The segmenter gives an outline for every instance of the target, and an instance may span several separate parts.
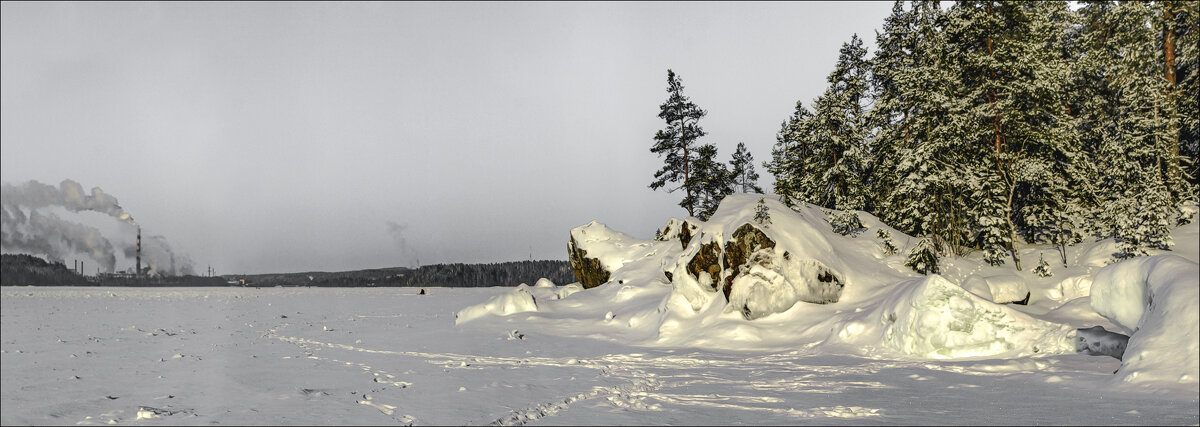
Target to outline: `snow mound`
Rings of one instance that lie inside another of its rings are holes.
[[[883,329],[882,344],[905,354],[934,359],[1006,355],[1015,357],[1040,353],[1069,353],[1074,351],[1071,327],[1035,319],[1011,308],[988,301],[946,280],[937,274],[928,278],[896,284],[898,288],[882,301],[878,310],[879,322]]]
[[[996,303],[1028,303],[1027,298],[1031,295],[1028,286],[1020,276],[1006,274],[983,277],[976,275],[972,275],[965,280],[962,287],[974,294]]]
[[[733,280],[727,310],[740,310],[746,319],[751,320],[786,311],[800,302],[825,303],[838,301],[843,285],[832,279],[836,277],[828,268],[813,260],[783,260],[771,261],[766,265],[752,265],[747,273],[738,276]]]
[[[1053,299],[1064,302],[1083,297],[1089,296],[1092,283],[1091,277],[1084,275],[1079,275],[1066,278],[1058,283],[1055,287],[1050,290],[1049,296]]]
[[[1094,310],[1131,332],[1117,380],[1127,383],[1160,382],[1187,384],[1194,388],[1200,380],[1200,265],[1175,255],[1160,255],[1149,257],[1137,257],[1107,266],[1098,272],[1091,283],[1091,304]]]
[[[539,288],[553,288],[557,286],[550,280],[546,278],[541,278],[535,283],[534,287]]]
[[[585,290],[579,282],[575,282],[564,286],[563,288],[559,289],[555,296],[557,300],[558,299],[563,299],[573,294]]]
[[[487,315],[493,315],[504,316],[516,313],[538,311],[536,300],[530,291],[530,287],[525,284],[521,284],[509,292],[494,297],[483,303],[465,308],[455,314],[455,325],[468,322]]]

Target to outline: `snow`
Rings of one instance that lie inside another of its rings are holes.
[[[550,280],[546,278],[541,278],[535,283],[534,287],[543,288],[554,288],[556,285]]]
[[[591,311],[596,317],[574,320],[564,306],[592,300],[593,289],[548,303],[549,289],[531,288],[540,309],[454,325],[453,312],[512,292],[512,288],[435,288],[425,296],[416,288],[4,288],[0,290],[3,333],[0,339],[0,425],[90,424],[199,425],[550,424],[554,425],[715,424],[953,424],[1003,420],[1007,424],[1195,424],[1199,421],[1195,390],[1161,394],[1122,390],[1109,384],[1119,360],[1075,354],[965,359],[894,358],[802,345],[778,351],[725,351],[696,346],[643,346],[620,342],[621,330],[649,330],[647,325],[628,327],[630,310],[614,305]],[[780,315],[749,321],[736,314],[731,320],[751,328]],[[652,295],[646,294],[627,300],[633,306]],[[136,420],[141,411],[158,418]],[[515,329],[524,339],[509,339]],[[603,321],[610,310],[615,320]]]
[[[883,330],[883,343],[892,348],[906,354],[925,358],[957,358],[1001,355],[1015,357],[1039,354],[1060,354],[1074,352],[1071,327],[1035,319],[1008,306],[993,303],[971,293],[937,275],[899,284],[891,296],[882,302],[876,312]]]
[[[1066,266],[1055,257],[1053,278],[984,263],[979,253],[942,259],[940,275],[921,276],[904,266],[905,254],[917,241],[860,212],[865,231],[849,237],[834,233],[824,210],[804,205],[794,211],[768,197],[769,226],[752,221],[759,195],[732,195],[706,223],[689,217],[694,237],[685,248],[671,232],[662,240],[641,240],[594,222],[571,231],[574,239],[612,273],[609,282],[585,291],[580,283],[473,289],[439,288],[419,296],[419,288],[2,288],[1,424],[557,424],[929,424],[1003,422],[1007,424],[1200,424],[1197,259],[1187,250],[1111,264],[1111,241],[1088,240],[1069,249]],[[728,241],[743,224],[754,224],[777,245],[749,255],[755,261],[732,282],[729,299],[712,285],[724,279],[687,273],[687,263],[704,243]],[[1079,342],[1098,354],[1119,348],[1120,337],[1099,332],[1131,330],[1123,360],[1077,353]],[[1196,221],[1173,234],[1178,248],[1197,245]],[[887,230],[901,251],[888,257],[880,253],[876,230]],[[997,303],[1005,293],[1022,294],[1030,294],[1029,305]],[[843,285],[834,300],[829,283],[811,278],[829,273]],[[1054,248],[1021,245],[1026,261]]]
[[[455,324],[462,324],[489,315],[496,315],[505,316],[511,314],[538,310],[536,301],[528,285],[523,283],[508,292],[497,296],[484,303],[465,308],[455,314]]]
[[[1137,257],[1103,268],[1094,278],[1091,290],[1091,305],[1097,312],[1114,321],[1131,333],[1117,380],[1128,383],[1148,383],[1156,385],[1177,383],[1194,389],[1200,380],[1200,274],[1200,265],[1176,255],[1158,255],[1149,257]]]

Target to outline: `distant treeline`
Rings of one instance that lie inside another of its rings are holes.
[[[81,286],[90,284],[84,276],[75,273],[60,262],[49,262],[38,257],[24,254],[2,254],[0,258],[0,285],[5,286],[45,285],[52,286]]]
[[[567,261],[541,260],[537,261],[522,261],[486,264],[440,264],[424,266],[414,269],[401,267],[338,272],[315,272],[224,276],[249,286],[267,287],[282,286],[358,287],[474,287],[515,286],[521,283],[532,285],[540,278],[547,278],[559,286],[576,281]]]
[[[65,267],[64,263],[47,261],[39,257],[25,254],[1,254],[0,259],[0,286],[167,286],[229,286],[228,280],[220,277],[205,277],[189,275],[162,277],[164,276],[140,278],[119,276],[85,276]]]

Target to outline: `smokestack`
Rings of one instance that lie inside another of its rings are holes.
[[[141,236],[140,225],[137,230],[136,251],[136,265],[135,276],[140,277],[141,275]]]

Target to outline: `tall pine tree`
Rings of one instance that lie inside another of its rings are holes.
[[[754,170],[753,156],[748,150],[743,142],[739,142],[730,162],[734,188],[743,193],[763,193],[762,188],[758,186],[757,181],[759,177],[758,173]]]
[[[733,192],[733,176],[723,163],[716,160],[717,150],[713,144],[705,144],[699,147],[691,167],[692,173],[690,177],[690,184],[694,188],[697,199],[697,211],[695,215],[699,219],[707,221],[715,211],[725,196]]]
[[[834,70],[827,79],[830,85],[822,96],[816,99],[814,115],[810,121],[809,132],[815,164],[813,170],[821,174],[815,188],[808,189],[810,200],[817,205],[846,211],[862,209],[866,206],[866,172],[868,168],[869,154],[866,145],[866,129],[864,105],[867,99],[869,70],[861,40],[855,34],[850,41],[843,44]]]
[[[691,168],[696,156],[695,141],[706,134],[698,121],[706,115],[706,111],[701,109],[687,97],[683,93],[684,86],[678,77],[672,70],[668,70],[668,99],[661,105],[658,117],[666,121],[667,126],[657,132],[654,137],[655,143],[650,151],[661,157],[665,156],[665,165],[653,175],[655,179],[650,185],[651,189],[656,190],[666,186],[668,192],[673,192],[681,188],[685,190],[685,196],[679,205],[687,210],[689,216],[694,216],[698,204],[697,191],[695,180],[691,178]],[[678,183],[680,187],[670,188],[669,184]]]
[[[798,202],[808,202],[806,189],[811,187],[805,184],[811,180],[816,168],[805,166],[815,158],[809,155],[811,148],[807,133],[812,113],[798,100],[793,114],[781,124],[781,128],[776,137],[777,142],[772,150],[772,160],[763,164],[775,178],[774,191],[785,205],[793,206]]]

